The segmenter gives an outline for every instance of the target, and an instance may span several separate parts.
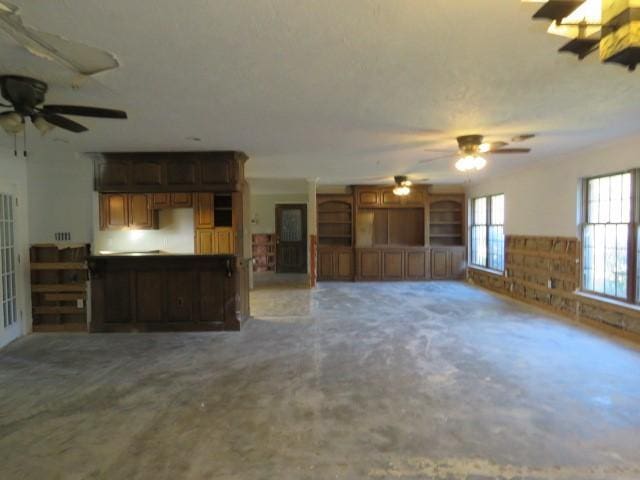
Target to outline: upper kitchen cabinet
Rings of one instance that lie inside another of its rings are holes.
[[[111,193],[109,194],[100,194],[100,209],[99,213],[100,225],[100,230],[119,230],[128,229],[141,230],[158,229],[158,216],[157,211],[152,210],[153,200],[153,194],[127,193]]]
[[[105,193],[120,192],[161,193],[168,192],[230,192],[242,190],[244,181],[244,163],[247,157],[243,152],[172,152],[154,153],[150,152],[134,153],[108,153],[98,154],[94,161],[94,174],[95,190]]]

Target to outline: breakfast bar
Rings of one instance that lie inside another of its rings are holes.
[[[239,330],[248,315],[248,304],[246,296],[246,263],[234,255],[183,255],[156,253],[100,255],[90,257],[88,262],[91,278],[92,300],[91,332],[180,331],[206,331]]]

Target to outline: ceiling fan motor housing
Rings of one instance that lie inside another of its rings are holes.
[[[44,102],[46,92],[48,88],[46,83],[38,80],[27,77],[9,75],[0,77],[0,90],[3,97],[13,105],[16,111],[22,115],[30,115],[34,113],[36,106]]]
[[[476,152],[478,148],[483,142],[484,136],[475,134],[473,135],[466,135],[457,137],[457,141],[459,146],[460,151],[467,154],[472,154]]]

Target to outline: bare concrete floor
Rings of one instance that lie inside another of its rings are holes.
[[[0,477],[4,479],[368,479],[579,479],[640,479],[640,350],[633,347],[461,283],[429,283],[421,284],[323,284],[314,292],[299,289],[255,291],[251,301],[256,318],[241,333],[209,334],[43,334],[29,336],[0,351]]]

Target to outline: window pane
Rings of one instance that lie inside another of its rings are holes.
[[[584,230],[583,235],[583,286],[586,290],[595,291],[594,284],[594,256],[595,252],[594,247],[595,242],[594,235],[595,226],[591,225],[587,225]]]
[[[474,218],[473,216],[474,225],[486,225],[487,221],[487,200],[488,199],[485,197],[474,199]]]
[[[504,268],[504,231],[502,226],[491,226],[489,229],[489,244],[488,248],[489,252],[489,259],[488,266],[493,269],[502,271]]]
[[[487,257],[486,244],[486,226],[473,226],[471,231],[472,241],[472,256],[471,263],[475,265],[482,266],[486,266]]]
[[[504,195],[496,195],[491,197],[491,225],[504,225]]]
[[[587,223],[599,223],[599,185],[600,179],[593,179],[588,182],[588,216]]]

